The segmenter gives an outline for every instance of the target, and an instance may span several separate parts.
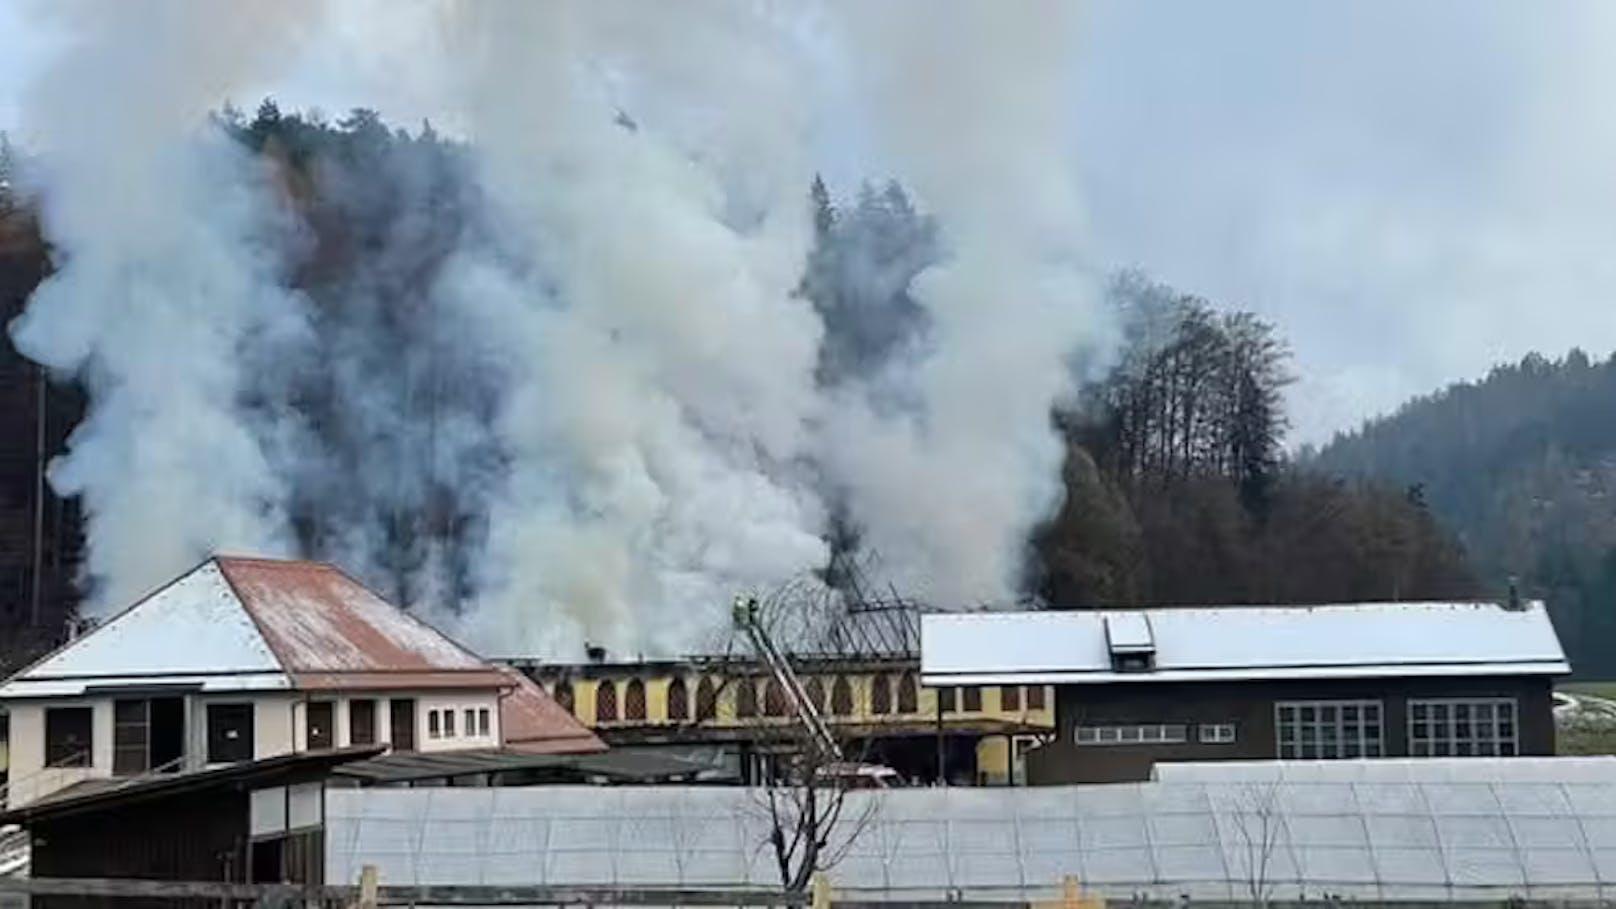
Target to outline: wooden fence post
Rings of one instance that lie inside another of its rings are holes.
[[[370,864],[362,866],[359,879],[356,909],[377,909],[379,901],[379,872],[377,866]]]
[[[811,880],[810,887],[811,898],[810,903],[811,909],[831,909],[831,888],[829,878],[822,870],[814,874]]]

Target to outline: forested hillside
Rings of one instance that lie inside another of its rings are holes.
[[[1337,480],[1287,462],[1282,448],[1286,425],[1282,393],[1290,378],[1287,348],[1275,328],[1247,312],[1228,311],[1135,274],[1122,274],[1110,285],[1109,298],[1125,328],[1126,340],[1117,365],[1104,380],[1086,387],[1077,406],[1056,415],[1067,436],[1066,504],[1034,541],[1042,594],[1055,605],[1301,603],[1464,597],[1488,593],[1470,574],[1462,551],[1431,514],[1417,490],[1394,483]]]
[[[1579,676],[1610,677],[1616,673],[1616,355],[1600,363],[1578,349],[1555,361],[1534,353],[1515,364],[1499,366],[1481,381],[1462,383],[1408,403],[1395,414],[1343,435],[1308,460],[1309,466],[1338,475],[1420,487],[1429,506],[1458,532],[1483,580],[1497,587],[1514,574],[1528,593],[1548,599]]]

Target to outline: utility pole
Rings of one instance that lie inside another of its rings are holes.
[[[32,544],[30,626],[37,628],[41,622],[43,591],[43,543],[45,496],[46,454],[46,410],[47,400],[45,367],[35,363],[35,451],[36,455]]]

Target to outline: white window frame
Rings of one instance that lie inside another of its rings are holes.
[[[1381,758],[1385,753],[1385,712],[1382,700],[1335,700],[1282,701],[1275,703],[1275,740],[1277,757],[1283,760]],[[1372,723],[1365,720],[1366,711],[1373,711],[1374,719]]]
[[[1186,724],[1135,724],[1131,725],[1078,726],[1073,734],[1077,746],[1128,746],[1182,744],[1187,742],[1188,730]]]
[[[1237,740],[1236,724],[1231,722],[1222,723],[1204,723],[1199,725],[1198,732],[1198,741],[1203,744],[1234,744]]]
[[[1466,698],[1410,698],[1407,707],[1408,754],[1413,757],[1508,757],[1519,755],[1519,708],[1517,699],[1504,697]],[[1461,735],[1461,727],[1469,730],[1468,735]]]

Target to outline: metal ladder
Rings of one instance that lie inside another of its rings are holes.
[[[734,605],[734,622],[747,636],[758,657],[766,664],[772,677],[784,690],[796,715],[800,719],[812,746],[823,761],[839,762],[843,759],[841,750],[818,708],[808,696],[802,682],[766,631],[758,617],[758,603],[755,597],[744,596],[736,598]]]

